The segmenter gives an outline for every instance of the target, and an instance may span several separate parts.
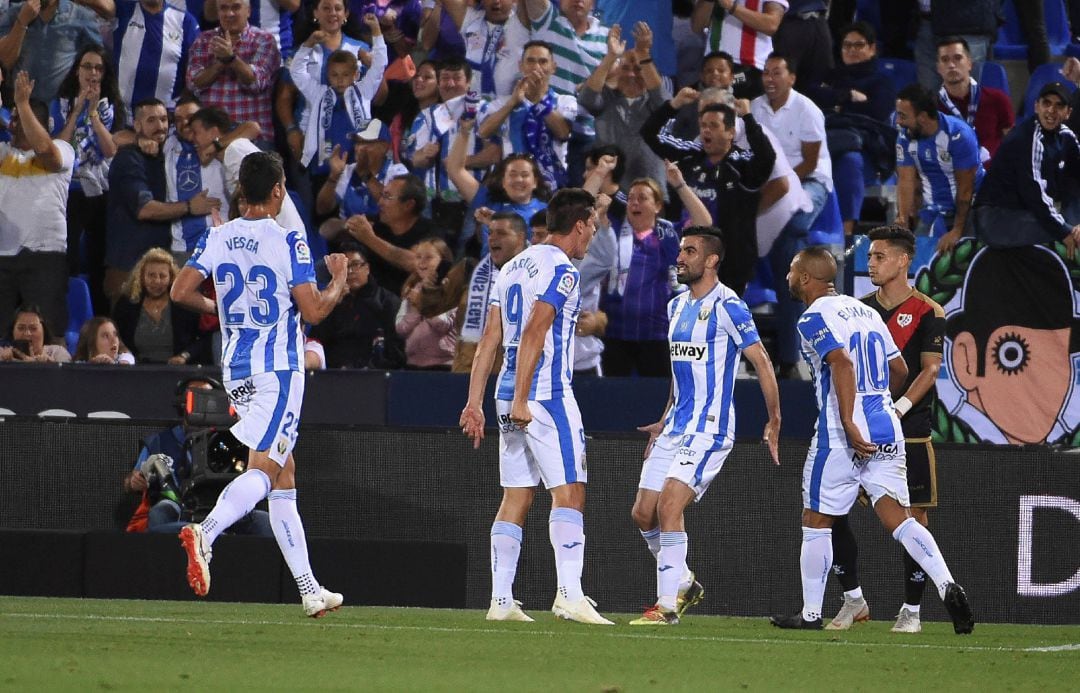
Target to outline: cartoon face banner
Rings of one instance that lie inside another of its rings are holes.
[[[933,255],[930,240],[921,237],[912,267],[916,288],[940,304],[946,312],[946,339],[944,357],[937,384],[938,402],[933,419],[935,441],[1005,444],[1058,444],[1080,447],[1080,258],[1069,260],[1064,245],[991,250],[973,239],[965,239],[949,253]],[[856,249],[855,295],[862,296],[875,290],[866,275],[866,242]]]

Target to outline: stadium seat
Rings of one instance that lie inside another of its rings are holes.
[[[86,281],[79,277],[69,277],[67,300],[69,319],[65,335],[65,340],[69,353],[74,354],[81,328],[85,321],[94,316],[88,285]]]
[[[844,241],[843,230],[843,223],[836,194],[833,190],[829,195],[824,207],[813,223],[808,233],[807,241],[811,245],[843,245]]]
[[[1008,78],[1004,67],[999,63],[990,60],[983,62],[981,76],[979,81],[981,85],[994,88],[999,89],[1011,96],[1010,88]]]
[[[755,274],[748,284],[742,298],[749,308],[753,309],[764,305],[776,303],[777,299],[773,284],[773,277],[767,259],[758,259]]]
[[[1014,0],[1005,0],[1001,8],[1005,21],[999,30],[997,41],[993,47],[993,55],[996,60],[1015,59],[1026,59],[1028,52],[1027,40],[1021,29],[1014,5]],[[1064,0],[1044,0],[1044,15],[1046,22],[1050,51],[1052,55],[1061,55],[1069,44],[1070,40]]]
[[[1048,63],[1038,67],[1031,75],[1022,103],[1021,119],[1030,116],[1033,112],[1034,104],[1042,87],[1049,83],[1056,81],[1060,82],[1071,92],[1076,89],[1075,85],[1065,78],[1061,71],[1061,65],[1057,63]]]
[[[288,194],[304,222],[308,243],[312,253],[312,260],[313,264],[317,264],[328,252],[328,247],[325,239],[319,234],[317,229],[313,225],[312,219],[308,209],[297,191],[293,190],[288,190]]]
[[[890,78],[896,90],[898,91],[905,87],[918,81],[918,74],[916,65],[913,61],[899,58],[885,58],[879,60],[879,71],[883,74]]]

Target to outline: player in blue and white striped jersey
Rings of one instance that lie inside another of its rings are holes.
[[[301,232],[283,230],[274,220],[287,196],[281,159],[276,153],[257,152],[245,157],[240,168],[240,186],[244,200],[243,217],[207,231],[174,283],[171,294],[173,300],[194,310],[218,314],[223,332],[223,381],[240,419],[230,430],[249,450],[248,469],[225,488],[205,521],[182,528],[180,538],[188,557],[187,578],[196,595],[205,597],[210,585],[209,563],[212,545],[217,536],[268,495],[271,524],[278,544],[298,586],[306,615],[316,618],[341,606],[342,596],[322,588],[311,572],[303,527],[296,506],[294,448],[304,390],[303,338],[300,320],[316,324],[327,316],[346,293],[346,256],[337,253],[326,258],[333,279],[325,290],[317,290],[311,254]],[[199,293],[199,287],[207,276],[214,279],[216,303]]]
[[[114,32],[113,43],[117,59],[118,80],[129,119],[133,111],[132,105],[149,98],[156,98],[162,101],[170,112],[174,109],[175,100],[183,89],[190,47],[199,33],[197,19],[192,14],[160,0],[121,0],[117,5],[116,28]]]
[[[883,526],[899,541],[935,584],[958,634],[970,633],[975,623],[964,590],[955,582],[931,533],[911,516],[906,475],[905,441],[889,389],[903,387],[909,369],[879,313],[855,298],[835,293],[836,261],[826,248],[817,245],[795,255],[787,277],[792,297],[809,306],[798,322],[804,357],[810,364],[815,378],[816,397],[820,412],[815,433],[804,465],[801,566],[803,601],[802,613],[771,618],[773,624],[781,628],[822,629],[821,609],[827,578],[832,565],[831,527],[835,516],[846,515],[858,496],[860,486],[866,491]]]
[[[676,266],[678,280],[689,288],[669,302],[669,347],[673,376],[672,391],[660,421],[640,429],[650,434],[632,515],[657,562],[657,602],[630,625],[677,625],[685,610],[702,599],[705,592],[687,566],[688,541],[683,513],[692,501],[700,500],[732,450],[735,434],[734,388],[740,352],[755,366],[769,416],[762,438],[777,465],[780,422],[779,393],[771,361],[762,345],[749,309],[733,290],[720,282],[717,273],[725,255],[721,229],[697,226],[684,230]]]
[[[468,400],[459,420],[463,431],[478,446],[484,435],[483,395],[498,347],[501,343],[506,353],[495,396],[500,432],[500,478],[504,496],[491,530],[492,598],[487,620],[532,621],[514,600],[512,591],[525,521],[541,481],[553,496],[548,530],[556,561],[558,589],[552,610],[557,617],[593,624],[613,625],[594,610],[595,603],[584,594],[581,584],[585,539],[583,523],[586,478],[584,436],[580,414],[570,386],[573,371],[575,330],[581,302],[579,273],[570,260],[583,258],[594,234],[598,215],[593,195],[576,187],[558,190],[547,207],[549,237],[546,243],[528,248],[502,265],[490,303],[489,316],[472,365]]]

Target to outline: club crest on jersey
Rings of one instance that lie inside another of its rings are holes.
[[[699,311],[697,320],[701,321],[707,321],[712,313],[712,306],[704,307]]]
[[[567,273],[561,277],[556,288],[557,292],[564,296],[568,297],[576,286],[576,279],[574,275]]]
[[[897,317],[897,324],[901,327],[905,328],[912,324],[913,319],[913,315],[908,313],[900,313]]]
[[[300,240],[295,243],[295,251],[297,262],[300,264],[311,264],[311,255],[310,250],[306,242]]]

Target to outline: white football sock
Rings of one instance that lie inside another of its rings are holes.
[[[584,596],[581,584],[585,537],[583,529],[583,517],[581,512],[570,508],[560,507],[551,509],[549,520],[549,536],[555,555],[559,590],[568,601],[576,602]]]
[[[272,491],[269,495],[269,512],[272,528],[280,550],[296,582],[301,595],[318,595],[321,591],[321,587],[312,574],[308,554],[304,529],[296,505],[296,489]]]
[[[909,517],[897,527],[893,534],[894,539],[900,542],[911,556],[934,582],[941,598],[943,599],[946,587],[954,581],[950,572],[932,534],[915,519]]]
[[[660,550],[660,528],[658,526],[648,530],[639,530],[642,536],[645,541],[650,552],[654,557],[658,559]]]
[[[802,527],[803,538],[800,556],[800,563],[802,580],[803,602],[802,616],[805,621],[813,621],[821,618],[822,606],[826,583],[833,560],[831,528],[816,528]]]
[[[679,585],[687,569],[688,538],[686,532],[661,532],[660,540],[661,546],[657,569],[658,591],[659,595],[658,603],[665,611],[673,611],[676,607],[676,603]]]
[[[249,469],[229,483],[221,492],[213,508],[201,525],[205,539],[211,545],[216,538],[233,524],[246,515],[270,492],[271,484],[269,478],[263,471],[256,469]]]
[[[522,539],[522,528],[515,524],[503,521],[494,521],[490,536],[490,554],[492,577],[492,598],[501,606],[506,607],[513,603],[512,587],[516,574]]]

